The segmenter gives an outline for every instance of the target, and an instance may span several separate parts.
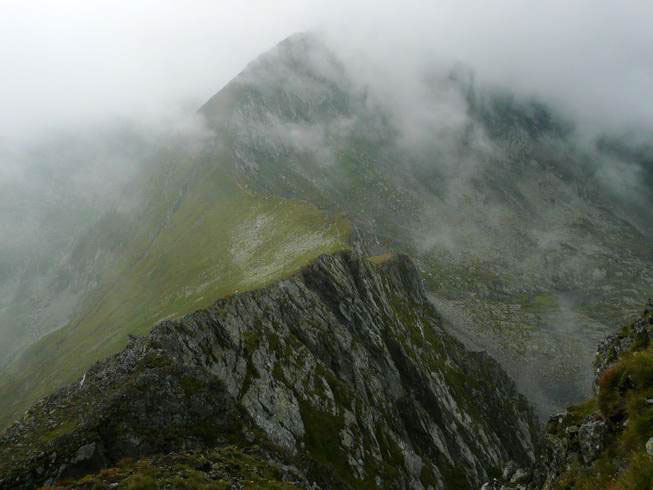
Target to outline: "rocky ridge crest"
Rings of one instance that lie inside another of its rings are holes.
[[[209,451],[233,445],[241,450],[256,443],[259,457],[275,469],[277,478],[302,487],[314,484],[322,488],[476,488],[511,459],[527,466],[534,457],[535,421],[527,403],[497,363],[483,353],[468,352],[442,329],[440,317],[427,299],[415,266],[403,255],[364,258],[348,251],[335,255],[325,255],[295,275],[269,287],[232,296],[179,320],[161,322],[146,337],[134,338],[122,352],[93,366],[79,381],[38,402],[0,437],[0,488],[25,488],[78,478],[118,464],[124,458],[144,458],[173,452]],[[110,488],[110,480],[97,477],[94,484]]]

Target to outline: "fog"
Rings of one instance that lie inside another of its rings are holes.
[[[347,55],[363,54],[373,61],[374,79],[382,73],[384,79],[407,91],[426,60],[458,61],[472,66],[480,79],[508,86],[520,91],[553,99],[591,126],[653,125],[653,102],[647,93],[653,84],[653,67],[649,51],[653,38],[649,23],[653,13],[651,2],[579,1],[522,2],[515,0],[488,2],[456,1],[423,2],[419,1],[306,1],[196,2],[150,1],[121,2],[64,0],[60,2],[6,0],[0,6],[0,106],[0,132],[5,143],[35,136],[35,131],[121,116],[154,122],[202,103],[235,75],[252,59],[291,33],[315,28],[327,31]]]
[[[126,211],[137,204],[138,196],[120,191],[159,150],[180,140],[201,146],[208,131],[195,111],[257,57],[294,32],[318,31],[346,69],[346,78],[330,60],[315,60],[326,77],[368,94],[367,103],[380,105],[399,134],[398,145],[407,151],[413,148],[439,162],[450,193],[423,213],[430,226],[415,237],[421,252],[435,246],[459,252],[463,243],[471,243],[480,256],[498,255],[497,240],[484,240],[485,226],[501,229],[510,210],[475,200],[477,215],[459,216],[463,201],[474,193],[468,183],[482,165],[502,159],[480,125],[470,123],[468,102],[458,86],[451,85],[452,71],[471,87],[483,87],[547,102],[575,130],[572,144],[584,149],[596,170],[595,177],[634,209],[653,218],[648,199],[653,185],[653,165],[636,151],[647,146],[653,133],[653,56],[652,3],[644,1],[623,2],[594,0],[531,2],[517,1],[329,1],[307,0],[195,1],[183,2],[144,0],[131,2],[7,0],[0,3],[0,268],[0,344],[7,342],[5,319],[15,314],[7,308],[21,293],[20,274],[28,271],[30,295],[39,296],[57,263],[84,228],[108,208]],[[324,166],[336,161],[334,142],[343,141],[357,123],[355,115],[304,125],[270,116],[258,126],[245,116],[240,131],[254,141],[292,147],[297,153],[311,154]],[[554,249],[567,238],[543,224],[528,231],[537,246],[532,261],[540,260],[541,250]],[[560,186],[560,199],[576,210],[583,204],[565,197],[568,188]],[[460,134],[465,134],[468,151],[461,157],[456,148]],[[617,148],[605,134],[628,140],[629,148]],[[567,262],[567,270],[583,271],[587,264]],[[63,325],[67,316],[42,309]],[[13,331],[11,341],[23,345],[29,341]],[[248,158],[246,144],[235,157]],[[290,79],[273,81],[294,89]],[[525,195],[538,196],[536,187],[524,190]],[[533,202],[541,209],[547,210],[548,202]]]
[[[466,124],[465,105],[458,93],[443,91],[437,99],[428,94],[424,79],[446,75],[455,65],[469,67],[477,85],[504,87],[517,94],[541,97],[575,123],[578,135],[591,140],[603,132],[623,133],[646,140],[653,129],[653,100],[648,93],[653,84],[653,61],[648,52],[653,43],[653,33],[648,24],[653,12],[651,2],[581,1],[522,2],[515,0],[488,2],[458,1],[300,1],[202,2],[145,1],[123,2],[66,0],[59,2],[5,0],[0,6],[0,182],[19,182],[38,157],[29,149],[52,140],[55,134],[92,134],[96,128],[135,128],[147,134],[164,132],[190,117],[198,107],[238,74],[251,60],[294,32],[312,30],[320,31],[360,86],[370,89],[393,113],[409,144],[412,138],[430,138],[434,132],[447,132]],[[631,183],[642,182],[641,167],[617,160],[600,168],[604,179],[625,195],[633,194]],[[130,162],[115,163],[101,151],[94,160],[106,160],[106,165],[92,165],[96,182],[124,181],[130,170]],[[50,150],[47,161],[58,160]],[[79,172],[69,163],[68,170]]]

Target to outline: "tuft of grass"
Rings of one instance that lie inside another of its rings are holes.
[[[395,255],[394,253],[388,252],[381,255],[368,257],[368,260],[377,266],[380,266],[386,263],[392,259]]]
[[[229,488],[286,490],[297,488],[295,484],[283,481],[281,472],[267,460],[267,456],[256,447],[243,447],[228,446],[209,450],[174,453],[156,456],[138,461],[125,461],[113,468],[104,469],[95,474],[87,475],[77,480],[69,480],[59,483],[66,488],[77,489],[100,488],[111,488],[117,484],[119,489],[151,489],[168,488],[194,490],[225,490]]]
[[[597,402],[601,411],[606,417],[611,418],[618,416],[622,413],[624,401],[620,394],[622,386],[627,380],[622,371],[618,370],[615,366],[611,366],[603,371],[597,381],[599,388],[599,393]]]
[[[155,480],[151,476],[140,474],[136,474],[126,480],[125,485],[126,490],[152,490],[156,488],[156,484]]]
[[[617,483],[617,488],[622,488],[625,490],[650,490],[653,486],[653,459],[647,454],[641,452],[634,455],[626,471],[621,478],[621,481]]]
[[[595,397],[577,405],[572,406],[567,409],[568,415],[568,425],[577,425],[581,423],[583,419],[598,412],[598,408],[597,403]]]
[[[186,375],[182,377],[181,381],[181,385],[187,397],[190,397],[197,393],[201,391],[204,387],[203,383],[197,379],[191,376]]]
[[[43,434],[40,438],[41,442],[46,443],[46,444],[60,437],[73,431],[77,425],[75,421],[71,420],[66,420],[59,425],[55,428]]]
[[[333,415],[313,407],[310,402],[302,400],[300,404],[300,410],[305,430],[304,441],[308,454],[324,467],[329,468],[342,480],[354,484],[350,467],[341,448],[340,433],[344,426],[344,417],[340,415]]]
[[[602,416],[613,424],[614,435],[602,455],[589,472],[584,471],[578,467],[573,468],[561,477],[557,485],[557,489],[594,490],[618,489],[623,490],[650,490],[653,486],[653,457],[647,454],[645,445],[649,438],[653,436],[653,407],[646,401],[653,398],[653,347],[648,349],[627,353],[616,363],[604,371],[597,381],[599,392],[595,398],[579,406],[570,409],[570,414],[576,419],[581,420],[584,416],[592,414],[597,406]],[[627,426],[621,431],[619,427],[623,420],[628,420]]]

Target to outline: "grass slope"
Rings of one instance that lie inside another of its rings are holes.
[[[65,327],[43,338],[7,367],[0,377],[0,428],[8,425],[33,402],[57,388],[78,378],[94,362],[124,348],[129,334],[142,335],[149,331],[157,321],[181,315],[208,305],[217,299],[238,291],[259,287],[290,274],[321,254],[348,248],[349,225],[343,218],[328,216],[310,204],[252,192],[223,165],[215,165],[215,159],[186,166],[172,166],[152,177],[149,183],[150,200],[136,221],[130,222],[119,215],[108,216],[90,236],[88,242],[80,244],[74,258],[78,264],[88,264],[104,253],[111,257],[97,279],[100,285],[86,300],[78,315]]]

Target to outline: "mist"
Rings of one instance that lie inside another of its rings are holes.
[[[296,31],[320,31],[358,85],[367,89],[391,111],[407,139],[430,137],[433,131],[447,132],[466,123],[465,107],[458,94],[444,91],[435,99],[423,81],[445,77],[455,65],[469,68],[476,85],[506,89],[519,96],[541,98],[574,123],[578,137],[591,143],[603,133],[620,133],[646,140],[653,131],[653,99],[647,94],[653,83],[653,62],[648,52],[653,40],[648,21],[653,15],[653,7],[648,2],[560,1],[532,4],[512,0],[484,2],[442,0],[428,4],[416,0],[375,2],[314,1],[190,2],[181,7],[177,2],[144,0],[119,5],[106,1],[21,2],[10,0],[0,5],[0,107],[0,180],[17,171],[8,155],[16,154],[59,131],[79,132],[95,127],[122,124],[158,128],[188,117],[260,54]],[[617,189],[625,187],[620,178],[640,181],[641,165],[632,165],[616,158],[613,166],[601,166],[601,174]],[[632,194],[630,187],[620,190],[621,195]]]
[[[77,239],[109,209],[127,215],[141,203],[129,186],[143,168],[155,164],[161,149],[178,145],[199,151],[212,135],[198,109],[263,53],[296,32],[317,32],[331,53],[313,52],[313,68],[324,78],[359,96],[365,110],[307,123],[283,120],[271,111],[255,121],[246,114],[226,122],[241,138],[234,157],[250,169],[256,169],[256,145],[303,156],[326,167],[333,166],[350,132],[378,130],[359,116],[382,114],[396,134],[394,151],[416,168],[415,195],[426,196],[420,204],[423,224],[411,237],[421,255],[436,247],[454,254],[504,260],[501,231],[519,206],[537,208],[543,221],[525,232],[523,248],[533,247],[514,261],[520,272],[532,269],[553,271],[542,257],[546,253],[559,253],[568,236],[555,227],[561,219],[547,202],[534,200],[511,207],[497,200],[479,198],[471,181],[483,170],[509,157],[487,133],[493,125],[479,123],[472,106],[482,105],[490,93],[537,112],[540,103],[551,110],[565,137],[545,140],[557,155],[583,154],[584,171],[625,206],[614,211],[651,234],[653,178],[650,138],[653,133],[653,59],[648,51],[653,44],[653,4],[581,0],[527,3],[516,0],[485,2],[463,1],[320,1],[180,2],[145,0],[119,4],[107,1],[6,1],[0,4],[0,284],[0,356],[0,368],[6,353],[28,344],[44,333],[35,327],[26,338],[21,325],[36,324],[45,317],[54,326],[64,326],[77,298],[63,298],[61,308],[48,304],[47,287],[56,278],[58,261],[71,252]],[[258,87],[281,86],[319,101],[322,87],[311,85],[274,65],[259,73]],[[551,185],[569,217],[588,210],[561,176],[556,182],[518,182],[524,195],[538,197],[537,185]],[[594,274],[593,265],[572,257],[557,267],[572,276]],[[5,318],[19,318],[9,307],[22,297],[45,297],[44,305],[23,305],[19,324],[1,325]],[[417,193],[424,184],[444,186],[443,194]],[[569,325],[577,317],[561,315]],[[577,342],[588,340],[579,332]]]
[[[553,100],[589,128],[653,127],[653,103],[647,95],[653,83],[653,63],[648,53],[653,37],[648,24],[653,12],[649,2],[559,1],[533,4],[513,0],[490,2],[404,2],[284,1],[222,2],[194,1],[181,6],[175,2],[138,1],[119,5],[105,1],[22,2],[10,0],[0,5],[0,76],[2,80],[0,128],[4,144],[30,138],[43,129],[123,117],[154,122],[200,105],[233,77],[253,58],[293,32],[317,29],[327,32],[343,58],[364,56],[368,78],[383,81],[392,93],[405,95],[415,87],[416,76],[435,61],[447,66],[457,61],[472,67],[479,80],[510,87],[519,92]]]

